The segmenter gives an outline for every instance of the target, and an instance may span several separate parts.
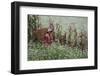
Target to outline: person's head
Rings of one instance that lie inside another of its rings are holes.
[[[52,29],[48,28],[48,32],[51,33],[52,31]]]

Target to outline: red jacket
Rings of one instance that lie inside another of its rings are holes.
[[[44,41],[43,39],[44,43],[51,44],[53,41],[53,37],[52,33],[46,33],[44,37]]]

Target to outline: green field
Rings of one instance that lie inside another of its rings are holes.
[[[63,59],[77,59],[88,58],[88,51],[87,50],[83,50],[83,51],[76,47],[74,48],[68,47],[67,45],[63,46],[62,46],[58,43],[53,43],[50,47],[46,48],[43,46],[44,45],[38,42],[31,43],[31,41],[28,45],[28,61],[41,60],[48,60]]]

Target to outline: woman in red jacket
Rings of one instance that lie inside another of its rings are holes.
[[[43,43],[44,41],[44,45],[45,47],[49,47],[51,45],[53,41],[53,37],[52,30],[49,28],[47,32],[44,36]]]

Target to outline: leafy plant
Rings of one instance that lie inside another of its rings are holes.
[[[87,51],[82,52],[81,49],[77,48],[72,48],[64,46],[62,46],[59,44],[54,43],[48,48],[44,48],[46,47],[42,46],[42,44],[37,42],[38,43],[34,43],[33,46],[34,47],[30,47],[29,45],[28,50],[29,48],[28,53],[28,58],[29,62],[31,60],[48,60],[63,59],[74,59],[87,58],[88,57],[87,52]]]

